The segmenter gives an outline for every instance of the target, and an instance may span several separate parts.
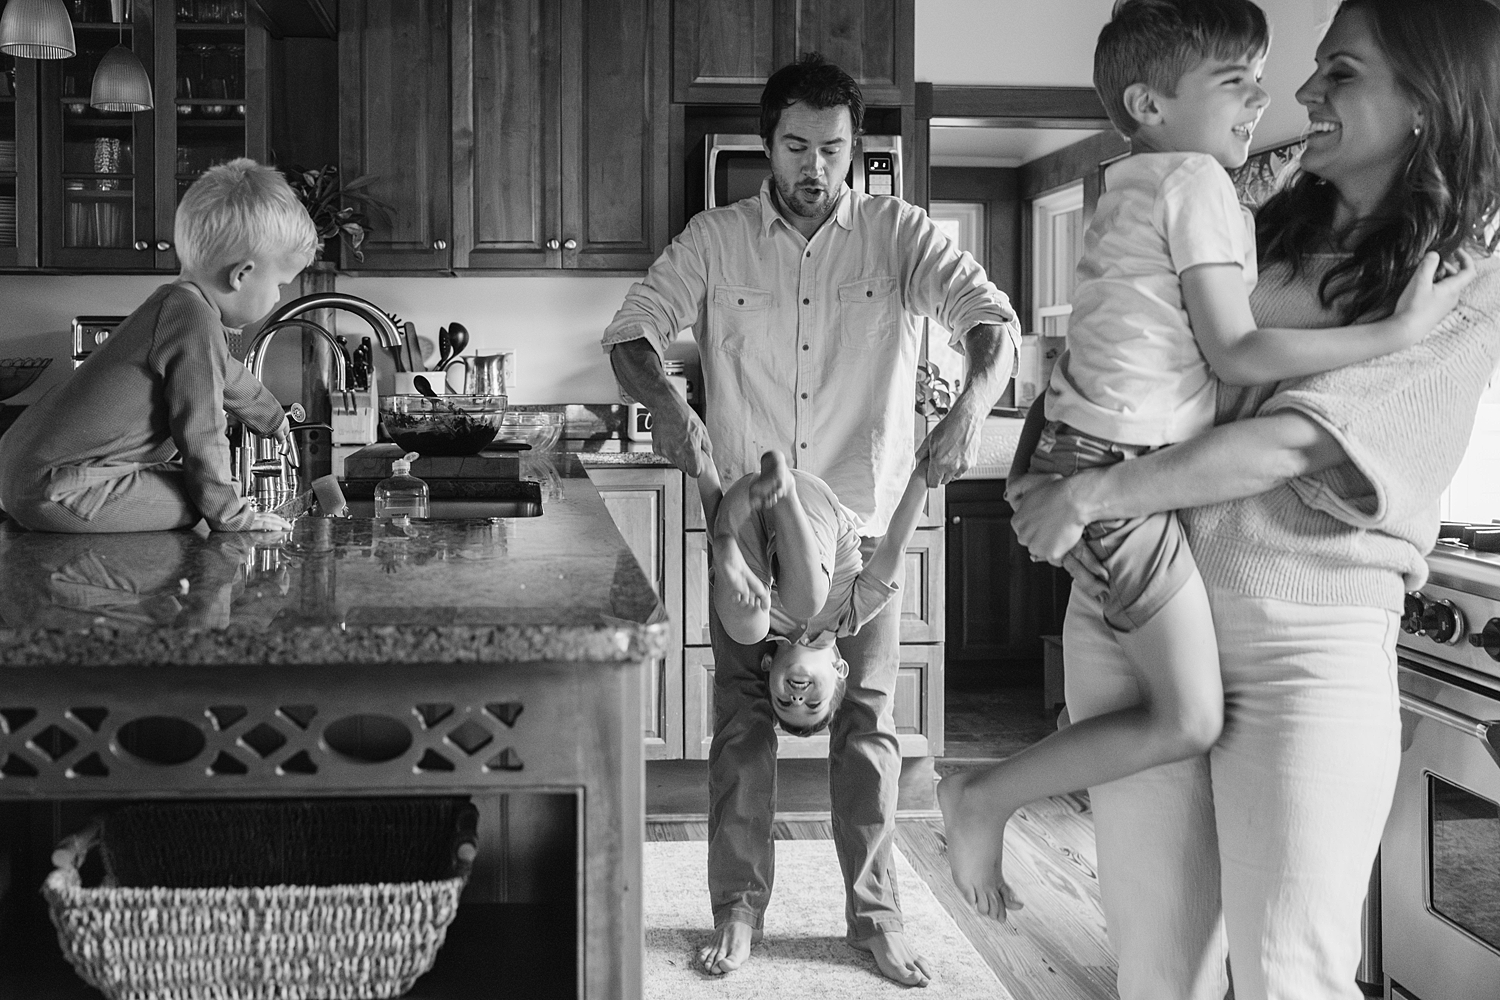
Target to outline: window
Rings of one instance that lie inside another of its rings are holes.
[[[957,244],[960,249],[968,252],[984,267],[988,269],[985,234],[987,230],[984,202],[935,201],[931,202],[928,214],[938,228]],[[936,364],[942,376],[950,381],[957,390],[966,373],[965,356],[949,346],[951,332],[929,319],[926,324],[924,360]]]
[[[1067,331],[1076,267],[1083,250],[1083,182],[1079,180],[1068,185],[1043,194],[1032,203],[1032,224],[1033,302],[1031,331],[1046,336],[1064,336]]]

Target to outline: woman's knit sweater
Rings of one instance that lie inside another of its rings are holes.
[[[1257,496],[1181,512],[1204,581],[1256,597],[1278,598],[1307,604],[1372,606],[1400,611],[1404,592],[1418,588],[1426,579],[1425,555],[1436,541],[1440,499],[1466,449],[1479,399],[1500,359],[1500,257],[1479,261],[1479,274],[1456,307],[1431,334],[1411,348],[1327,373],[1264,387],[1220,387],[1218,423],[1286,411],[1303,412],[1342,445],[1348,461],[1327,471],[1290,482]],[[1312,328],[1336,325],[1339,319],[1318,303],[1318,282],[1337,257],[1318,257],[1293,280],[1285,264],[1265,267],[1250,302],[1258,324],[1268,327]]]

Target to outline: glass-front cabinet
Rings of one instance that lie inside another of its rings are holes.
[[[35,162],[26,152],[35,149],[35,83],[34,62],[0,54],[0,267],[29,267],[37,264],[36,221],[37,201]]]
[[[77,55],[42,67],[40,86],[41,265],[74,270],[175,270],[178,266],[172,242],[175,209],[182,193],[208,166],[243,155],[266,161],[265,32],[255,22],[255,8],[243,0],[115,0],[114,11],[124,11],[124,23],[115,23],[107,0],[66,0],[74,22]],[[140,112],[111,112],[94,109],[89,102],[95,70],[107,51],[118,44],[132,50],[146,68],[153,87],[154,109]]]

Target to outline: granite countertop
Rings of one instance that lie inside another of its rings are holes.
[[[175,664],[229,665],[280,664],[289,665],[555,661],[620,662],[660,655],[667,641],[666,615],[576,456],[559,453],[522,457],[521,476],[541,483],[543,515],[400,523],[362,518],[300,518],[291,534],[188,531],[95,535],[52,535],[0,524],[0,666]]]

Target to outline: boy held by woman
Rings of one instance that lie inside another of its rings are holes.
[[[1403,349],[1421,340],[1454,305],[1475,271],[1463,253],[1451,268],[1429,252],[1390,316],[1338,329],[1258,329],[1247,301],[1257,276],[1254,229],[1226,171],[1246,162],[1252,134],[1269,98],[1258,83],[1271,37],[1263,12],[1249,0],[1121,0],[1100,35],[1095,54],[1095,86],[1115,126],[1131,139],[1134,155],[1107,168],[1106,189],[1087,232],[1072,303],[1067,351],[1057,364],[1041,405],[1032,407],[1017,464],[1035,446],[1028,471],[1059,476],[1124,461],[1196,435],[1215,424],[1216,384],[1265,384],[1326,371]],[[1002,875],[1003,832],[1010,815],[1027,802],[1112,781],[1143,770],[1206,752],[1218,740],[1223,722],[1223,689],[1207,595],[1175,513],[1090,525],[1075,558],[1109,583],[1103,614],[1134,669],[1141,704],[1072,724],[999,764],[952,774],[938,785],[953,881],[979,912],[1000,919],[1019,903]]]

